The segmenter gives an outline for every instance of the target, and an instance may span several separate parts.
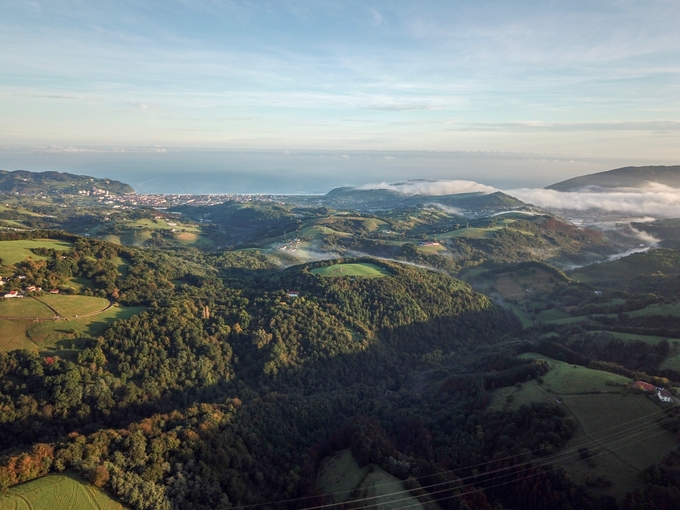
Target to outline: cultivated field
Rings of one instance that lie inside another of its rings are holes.
[[[312,273],[327,277],[347,276],[354,277],[370,277],[368,278],[388,276],[392,274],[390,272],[372,263],[347,263],[345,264],[337,264],[330,266],[315,269],[311,270]]]
[[[0,257],[3,265],[13,265],[29,257],[35,260],[47,259],[47,257],[37,255],[30,251],[33,248],[51,248],[60,251],[66,250],[71,248],[72,244],[65,241],[45,239],[34,239],[31,240],[0,241]]]
[[[74,476],[64,475],[51,475],[12,487],[8,490],[6,495],[0,496],[0,510],[50,510],[54,509],[65,510],[124,510],[123,506],[103,492]]]

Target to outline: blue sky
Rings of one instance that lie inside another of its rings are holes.
[[[652,163],[680,163],[680,4],[677,0],[565,1],[332,1],[320,0],[242,1],[212,0],[78,1],[2,1],[0,25],[0,167],[4,148],[45,146],[55,148],[172,147],[221,149],[477,151],[556,155],[577,158],[591,157],[607,163],[627,159]]]

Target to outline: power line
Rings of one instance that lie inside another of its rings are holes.
[[[551,469],[547,470],[520,478],[496,484],[488,487],[480,488],[457,494],[436,499],[432,502],[438,502],[456,497],[460,497],[497,487],[510,484],[515,483],[564,468],[563,466],[558,466]],[[567,467],[589,460],[593,457],[604,455],[613,451],[629,446],[665,433],[667,431],[662,431],[655,434],[651,435],[634,442],[615,448],[611,448],[599,453],[592,455],[590,458],[577,460],[567,465]],[[423,505],[419,502],[417,504],[400,507],[398,510],[404,510]],[[389,502],[391,504],[416,498],[419,496],[412,496],[411,497]],[[429,493],[422,496],[428,496],[444,492],[452,489],[444,489],[442,490]],[[536,467],[543,467],[549,464],[544,464]],[[364,505],[358,509],[367,507],[369,505]],[[308,508],[304,510],[313,510],[313,508]],[[372,497],[371,499],[377,499],[377,497]],[[388,496],[388,495],[379,496],[381,497]]]
[[[513,459],[540,452],[543,448],[527,451],[513,455],[498,458],[472,465],[417,477],[414,479],[419,481],[435,477],[473,469]],[[649,424],[649,419],[662,414],[666,414],[666,410],[661,410],[636,419],[621,423],[592,433],[591,437],[608,431],[617,429],[642,420],[646,420],[645,426]],[[248,505],[242,505],[230,507],[231,510],[241,510],[266,505],[274,505],[318,498],[319,494],[314,496],[305,496],[298,498],[294,498],[265,503],[255,503]],[[550,455],[555,456],[570,454],[590,444],[597,443],[600,439],[592,439],[584,443],[565,450]],[[353,489],[343,491],[338,491],[324,494],[324,496],[333,496],[350,493]],[[613,437],[621,433],[631,432],[627,430],[612,435],[601,438]],[[373,487],[381,487],[392,484],[387,483],[375,485]],[[511,467],[514,468],[533,461],[528,461],[521,464],[516,464]],[[545,459],[545,456],[541,459],[534,459],[534,461]],[[458,479],[463,480],[469,477]]]
[[[451,480],[420,487],[422,489],[427,489],[437,487],[444,485],[458,484],[464,481],[469,481],[490,474],[506,471],[514,470],[534,464],[531,460],[527,462],[513,465],[486,473],[481,473],[477,475],[473,475],[455,480]],[[631,435],[624,436],[611,442],[606,445],[599,445],[607,449],[598,455],[610,452],[618,448],[608,448],[610,444],[615,444],[619,442],[646,432],[651,429],[655,428],[660,424],[655,423],[653,424],[643,424],[642,429]],[[555,459],[563,455],[571,455],[574,450],[570,451],[560,452],[541,459],[536,459],[539,468],[548,465]],[[340,505],[344,503],[333,503],[311,507],[307,507],[303,510],[316,510]],[[410,493],[410,490],[402,490],[380,496],[382,497]],[[664,430],[652,436],[648,436],[630,444],[634,444],[667,432]],[[354,503],[376,499],[374,496],[365,498],[355,499],[350,502]],[[485,481],[487,482],[506,477],[509,474],[500,474]],[[430,493],[435,494],[451,490],[451,487]],[[391,502],[392,504],[403,500],[396,500]],[[412,496],[402,499],[407,501]],[[672,417],[665,421],[672,421]],[[592,441],[594,444],[598,441]],[[625,447],[626,445],[619,447],[620,448]],[[597,455],[592,455],[591,458]],[[588,460],[587,458],[581,461]],[[507,483],[515,482],[513,481]]]

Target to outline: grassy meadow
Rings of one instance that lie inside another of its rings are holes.
[[[385,510],[393,510],[404,508],[422,509],[420,502],[406,492],[402,481],[386,472],[378,466],[374,465],[360,467],[349,450],[342,450],[323,459],[317,476],[316,485],[319,490],[326,494],[331,494],[335,503],[347,502],[351,495],[353,499],[376,498],[368,501],[370,507]]]
[[[31,240],[22,240],[0,241],[0,257],[3,265],[13,265],[24,260],[29,257],[35,260],[41,260],[49,258],[37,255],[30,250],[33,248],[51,248],[60,251],[66,250],[71,248],[72,244],[66,241],[45,239],[35,239]]]
[[[522,357],[547,360],[551,368],[543,377],[543,384],[533,380],[517,386],[502,388],[495,391],[489,408],[496,411],[504,408],[517,409],[522,405],[538,402],[554,403],[559,395],[562,399],[564,409],[577,425],[575,435],[563,450],[573,450],[574,453],[561,456],[557,460],[580,484],[600,476],[613,481],[613,488],[597,489],[600,493],[613,495],[619,498],[632,488],[640,486],[639,472],[651,464],[659,462],[667,453],[675,448],[675,437],[673,433],[664,431],[657,422],[663,409],[653,398],[627,391],[626,387],[631,381],[625,377],[562,362],[533,353],[525,353]],[[585,445],[595,457],[589,462],[583,461],[575,450]]]
[[[76,476],[63,474],[56,475],[50,475],[15,486],[9,489],[5,495],[0,495],[0,510],[50,510],[54,509],[65,510],[123,510],[125,507],[97,488],[86,483]]]
[[[371,263],[346,263],[344,264],[337,264],[311,270],[312,273],[326,277],[351,276],[349,277],[366,277],[370,278],[388,276],[392,275],[389,271]]]

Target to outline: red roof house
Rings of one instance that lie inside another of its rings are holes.
[[[656,386],[652,385],[652,384],[641,381],[637,381],[633,384],[633,388],[641,389],[642,390],[646,392],[655,392],[656,390]]]

